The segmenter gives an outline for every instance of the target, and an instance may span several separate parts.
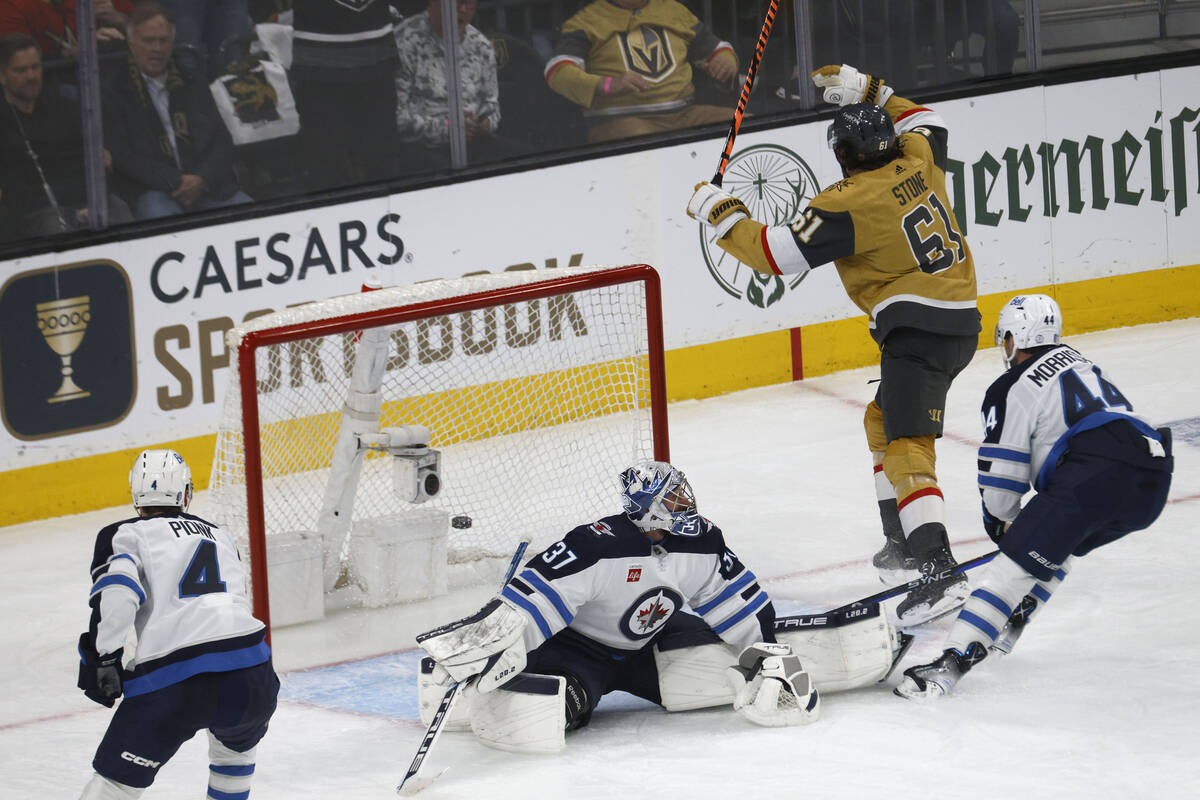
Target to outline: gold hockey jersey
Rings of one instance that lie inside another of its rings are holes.
[[[881,344],[891,330],[902,326],[951,335],[969,335],[981,331],[973,257],[954,215],[945,182],[946,130],[940,115],[894,95],[884,106],[896,125],[903,156],[879,168],[850,176],[821,191],[791,225],[766,226],[748,219],[741,221],[717,244],[759,272],[794,275],[833,260],[849,298],[868,315],[872,336]]]
[[[556,53],[546,64],[544,73],[550,88],[587,109],[588,116],[666,111],[681,108],[691,101],[694,90],[692,62],[703,62],[725,50],[733,58],[732,46],[712,34],[695,15],[677,0],[651,0],[640,9],[625,9],[607,0],[595,0],[564,22]],[[650,87],[640,92],[610,96],[596,93],[596,86],[606,78],[618,77],[628,71],[636,72],[646,80]]]

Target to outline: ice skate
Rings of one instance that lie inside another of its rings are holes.
[[[917,560],[908,555],[907,547],[903,540],[898,542],[894,539],[889,537],[884,546],[872,557],[872,564],[878,571],[881,582],[888,587],[908,582],[920,576]]]
[[[920,564],[921,585],[910,591],[897,607],[896,614],[902,626],[911,626],[927,622],[959,608],[965,601],[970,590],[965,575],[954,571],[957,565],[947,546],[940,546]]]
[[[912,667],[905,670],[903,679],[894,689],[894,694],[907,699],[920,700],[934,699],[951,693],[956,684],[971,667],[987,656],[987,650],[978,642],[971,642],[964,654],[954,649],[946,649],[938,659],[928,664]]]

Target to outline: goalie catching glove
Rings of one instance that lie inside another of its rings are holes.
[[[754,724],[770,727],[787,727],[809,724],[819,719],[820,705],[819,695],[801,664],[788,645],[762,642],[749,646],[742,651],[737,666],[728,668],[727,675],[734,695],[733,708]]]
[[[720,188],[708,182],[696,184],[694,193],[687,206],[688,215],[714,228],[718,239],[724,237],[739,220],[750,218],[749,211],[743,202]]]
[[[526,653],[523,635],[526,618],[516,609],[499,599],[493,599],[475,614],[416,636],[418,644],[452,680],[461,682],[478,674],[478,689],[482,694],[492,691],[519,674],[526,664]]]
[[[813,83],[824,90],[823,96],[825,101],[840,107],[861,102],[873,103],[882,107],[893,94],[893,89],[884,85],[883,79],[859,72],[855,67],[844,65],[826,65],[811,73]]]

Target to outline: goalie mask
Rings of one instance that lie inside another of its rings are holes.
[[[143,451],[137,458],[130,473],[130,488],[134,507],[178,507],[186,510],[192,498],[193,488],[190,470],[183,458],[177,452],[167,449]]]
[[[625,470],[620,477],[622,489],[624,511],[627,517],[643,530],[663,530],[678,536],[698,536],[702,531],[700,521],[691,487],[683,473],[667,462],[653,461],[643,461]]]
[[[1061,311],[1056,301],[1047,295],[1037,294],[1015,296],[1001,309],[995,331],[995,344],[1001,348],[1006,368],[1011,368],[1017,349],[1026,350],[1060,343],[1062,327]],[[1006,336],[1011,334],[1013,341],[1013,350],[1009,354],[1004,345]]]

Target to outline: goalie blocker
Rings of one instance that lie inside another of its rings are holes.
[[[908,641],[891,626],[874,602],[824,614],[780,617],[774,622],[777,644],[757,644],[739,651],[722,642],[690,643],[697,640],[678,636],[665,647],[655,645],[654,656],[662,705],[670,712],[730,705],[755,724],[780,726],[811,723],[819,716],[819,693],[829,694],[868,685],[885,679],[902,654]],[[514,752],[554,753],[562,749],[571,700],[570,682],[561,677],[524,673],[483,695],[473,685],[467,688],[444,725],[446,730],[472,730],[487,745]],[[445,691],[448,674],[430,658],[423,658],[419,674],[419,705],[422,720],[428,724]]]

